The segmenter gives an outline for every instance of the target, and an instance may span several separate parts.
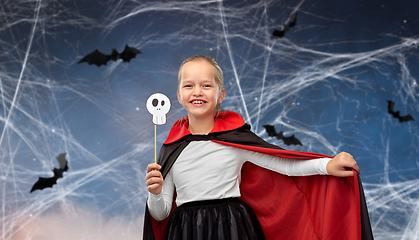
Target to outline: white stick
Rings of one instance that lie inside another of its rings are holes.
[[[154,149],[154,161],[156,164],[156,125],[153,126],[155,126],[154,131],[155,134],[154,135],[155,144]]]

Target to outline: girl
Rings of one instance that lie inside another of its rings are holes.
[[[361,172],[356,162],[350,154],[343,152],[332,158],[324,155],[312,153],[288,151],[267,143],[252,133],[239,115],[233,112],[220,112],[220,103],[224,100],[226,92],[223,85],[222,71],[213,58],[198,55],[185,60],[179,68],[177,98],[189,115],[177,121],[172,128],[166,141],[160,151],[158,164],[149,164],[145,179],[149,194],[147,202],[143,239],[168,239],[172,240],[203,239],[283,239],[287,237],[291,239],[305,239],[342,237],[342,231],[337,235],[322,225],[336,222],[336,214],[342,208],[341,204],[356,212],[346,217],[344,227],[348,226],[349,231],[357,230],[349,235],[360,235],[357,211],[358,205],[351,202],[359,200],[359,183],[348,184],[346,178],[332,178],[332,183],[325,175],[356,178],[356,172]],[[322,192],[318,197],[312,198],[314,190]],[[318,176],[293,178],[288,176],[306,176],[316,175]],[[335,189],[340,192],[332,193],[332,198],[328,194]],[[292,212],[292,217],[283,216]]]

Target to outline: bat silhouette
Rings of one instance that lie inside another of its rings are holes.
[[[414,118],[409,114],[404,116],[400,116],[400,111],[394,111],[395,102],[388,100],[388,113],[392,115],[395,118],[399,119],[400,122],[404,122],[412,120],[414,120]]]
[[[91,53],[82,58],[77,64],[84,62],[87,62],[89,65],[94,64],[98,66],[99,67],[102,65],[106,65],[108,61],[112,60],[114,61],[118,61],[116,60],[121,59],[125,62],[130,62],[131,59],[136,57],[137,54],[141,54],[142,52],[136,48],[127,46],[126,44],[124,51],[120,53],[115,49],[113,49],[111,54],[109,55],[104,54],[97,50],[97,49]]]
[[[54,176],[49,178],[47,178],[39,177],[39,179],[33,186],[30,192],[30,193],[38,189],[42,190],[49,187],[51,188],[57,183],[57,179],[63,177],[63,172],[68,170],[67,161],[65,157],[67,153],[62,153],[56,158],[59,163],[60,167],[59,169],[55,168],[51,170],[54,172]]]
[[[272,125],[263,125],[263,126],[270,137],[275,137],[280,140],[282,139],[285,145],[286,144],[287,146],[292,145],[299,145],[303,146],[301,142],[294,136],[294,133],[292,136],[288,137],[283,136],[283,132],[282,131],[278,133],[276,131],[274,126]]]
[[[271,39],[282,38],[284,36],[285,32],[289,31],[290,27],[294,27],[296,25],[297,17],[296,19],[297,13],[295,13],[297,12],[293,13],[289,16],[288,22],[289,23],[283,24],[283,29],[279,31],[279,30],[274,29],[274,31],[271,36]]]

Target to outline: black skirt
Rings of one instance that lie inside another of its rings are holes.
[[[174,210],[167,224],[163,239],[172,240],[264,240],[265,236],[257,218],[251,207],[237,198],[230,198],[226,199],[193,202],[184,204]]]

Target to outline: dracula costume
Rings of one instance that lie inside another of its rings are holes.
[[[243,239],[243,237],[228,235],[232,232],[230,228],[239,228],[239,231],[248,231],[256,237],[248,239],[292,239],[360,239],[365,240],[373,238],[361,182],[355,170],[355,177],[347,177],[343,178],[326,175],[321,175],[290,177],[258,166],[247,161],[241,168],[240,199],[227,199],[193,202],[182,204],[177,210],[175,200],[170,211],[174,214],[161,221],[155,220],[150,214],[147,205],[145,212],[143,240],[162,239],[165,233],[175,231],[188,231],[189,239]],[[181,152],[193,141],[210,141],[224,145],[283,158],[298,159],[302,161],[309,159],[328,158],[332,157],[315,153],[295,151],[288,151],[266,142],[250,131],[250,127],[237,113],[227,111],[217,114],[214,127],[208,135],[192,135],[188,130],[188,121],[186,117],[177,121],[172,128],[167,139],[160,150],[158,162],[162,167],[160,171],[165,179]],[[209,210],[202,207],[223,206],[216,210],[222,212],[229,211],[234,213],[237,209],[247,208],[242,215],[246,215],[244,225],[231,225],[229,221],[212,223],[218,225],[219,231],[227,235],[219,236],[215,233],[211,236],[204,236],[188,225],[192,223],[197,225],[200,220],[203,226],[210,224],[212,219],[202,221],[201,216],[197,217],[184,212],[200,210],[205,215]],[[170,239],[177,239],[172,234]],[[180,208],[182,213],[177,215]],[[172,198],[176,199],[176,192]],[[168,222],[170,227],[165,228]],[[250,225],[246,225],[248,220]]]

